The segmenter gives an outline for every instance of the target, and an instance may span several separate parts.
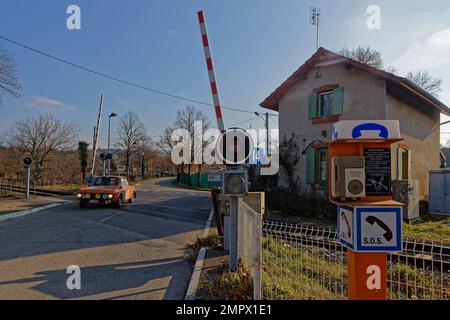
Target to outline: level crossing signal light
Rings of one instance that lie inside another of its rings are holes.
[[[32,163],[32,159],[31,157],[27,157],[23,159],[23,160],[25,167],[30,167]]]

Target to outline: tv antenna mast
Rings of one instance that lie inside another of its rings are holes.
[[[311,24],[316,26],[316,50],[318,50],[319,46],[319,29],[321,22],[321,9],[317,7],[310,6],[310,22]]]

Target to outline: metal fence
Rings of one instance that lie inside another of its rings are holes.
[[[36,183],[31,183],[30,188],[31,195],[41,192],[55,192],[70,193],[74,192],[79,189],[80,185],[79,181],[59,180],[44,180],[44,179]],[[23,194],[25,191],[25,185],[24,181],[20,180],[0,180],[0,197],[10,197],[19,194]]]
[[[347,258],[346,249],[337,240],[337,232],[333,229],[319,226],[307,225],[294,225],[270,221],[264,221],[263,226],[262,255],[263,265],[262,290],[264,299],[277,300],[339,300],[348,299],[347,275]],[[388,256],[388,299],[397,300],[445,300],[450,299],[450,247],[434,243],[428,243],[421,240],[405,239],[404,244],[404,251],[398,254],[392,254]]]

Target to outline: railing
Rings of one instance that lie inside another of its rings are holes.
[[[37,183],[30,183],[30,191],[31,195],[36,195],[43,192],[53,193],[70,194],[74,192],[79,189],[81,183],[72,181],[64,180],[43,180]],[[0,180],[0,197],[8,197],[24,193],[25,191],[25,185],[23,181],[19,180]]]
[[[264,299],[281,300],[333,300],[348,299],[347,275],[347,258],[346,249],[337,240],[337,234],[335,230],[325,227],[309,225],[292,225],[270,221],[265,221],[263,225],[262,257],[263,263],[263,273],[262,290]],[[405,239],[404,244],[404,252],[397,254],[388,255],[388,299],[397,300],[413,299],[422,300],[450,300],[450,247],[442,244],[432,244],[421,240]]]

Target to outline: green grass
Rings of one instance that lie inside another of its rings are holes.
[[[286,242],[276,240],[271,237],[265,237],[263,241],[263,295],[272,300],[342,300],[348,298],[347,277],[347,268],[346,261],[333,261],[332,258],[337,254],[314,246],[304,245],[298,248],[289,246]],[[388,274],[388,299],[403,300],[409,300],[450,299],[450,276],[447,272],[442,278],[438,269],[434,273],[430,270],[416,269],[409,265],[401,263],[393,263]]]
[[[419,221],[411,224],[403,223],[403,236],[406,238],[414,238],[428,241],[441,242],[446,244],[450,244],[450,217],[446,217],[433,215],[428,215],[426,216],[422,216]],[[295,224],[312,224],[323,227],[336,228],[336,221],[332,221],[328,219],[320,219],[300,217],[285,215],[279,212],[271,211],[267,213],[267,220],[282,221],[286,223]]]
[[[266,237],[263,241],[263,255],[264,259],[263,268],[263,289],[264,295],[270,299],[283,300],[339,300],[346,299],[347,293],[346,283],[345,279],[346,275],[346,267],[341,263],[324,260],[320,252],[317,248],[311,247],[293,248],[276,241],[270,237]]]
[[[391,277],[388,277],[391,282],[390,285],[390,290],[393,294],[392,299],[401,300],[439,300],[443,299],[447,300],[450,299],[450,282],[448,274],[446,278],[442,278],[437,274],[432,274],[431,272],[415,269],[409,265],[403,264],[395,264],[391,271]],[[446,288],[446,293],[442,292],[442,287]]]
[[[244,267],[240,262],[237,272],[229,272],[229,265],[227,259],[221,266],[213,270],[209,270],[206,283],[203,287],[199,289],[199,299],[204,300],[253,300],[253,281],[249,272]]]
[[[429,215],[420,218],[418,222],[412,224],[408,224],[404,223],[403,231],[404,233],[404,237],[420,239],[428,241],[442,242],[450,245],[450,217],[445,217],[433,215]]]

